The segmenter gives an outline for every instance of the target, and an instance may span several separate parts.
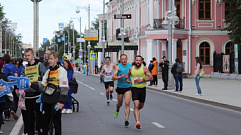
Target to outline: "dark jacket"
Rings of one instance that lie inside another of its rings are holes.
[[[38,81],[42,81],[42,79],[47,69],[46,68],[42,63],[35,61],[35,63],[31,65],[29,62],[23,70],[22,72],[22,76],[25,76],[25,69],[26,67],[31,66],[39,65],[38,70],[39,74],[38,79]],[[40,95],[40,91],[37,89],[30,88],[25,90],[26,94],[26,99],[35,98]]]
[[[148,69],[150,72],[151,72],[154,66],[153,64],[149,64]]]
[[[168,74],[169,62],[167,59],[166,61],[163,62],[165,63],[160,63],[159,65],[162,69],[162,74]]]
[[[177,71],[176,71],[178,63],[180,63],[179,57],[178,59],[177,57],[175,60],[176,64],[175,62],[174,65],[172,67],[171,72],[174,76],[178,74],[183,74],[181,73],[177,73]]]

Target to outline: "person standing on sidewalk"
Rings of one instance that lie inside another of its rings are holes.
[[[35,128],[38,132],[40,131],[41,115],[40,108],[40,104],[36,102],[40,95],[40,91],[37,89],[29,88],[24,91],[25,93],[25,97],[26,115],[26,119],[24,118],[26,120],[27,124],[28,135],[34,135],[35,133]],[[28,64],[25,67],[22,72],[22,76],[29,78],[31,83],[41,81],[46,71],[46,68],[43,63],[38,62],[34,60],[34,52],[32,48],[27,48],[29,49],[26,49],[24,54],[26,59],[27,59]],[[36,129],[35,126],[35,122],[36,124]]]
[[[156,87],[157,87],[158,81],[157,77],[158,73],[158,62],[154,56],[153,58],[153,64],[154,66],[151,73],[152,73],[153,79],[153,86]]]
[[[168,84],[168,76],[169,62],[166,57],[167,56],[163,56],[162,59],[161,63],[159,65],[162,69],[162,77],[164,84],[164,88],[161,90],[167,90]]]
[[[148,64],[148,69],[150,72],[151,74],[152,72],[152,70],[154,66],[153,64],[153,60],[151,60],[149,66]],[[151,80],[149,85],[147,86],[152,86],[153,82],[153,80]]]
[[[153,76],[152,75],[148,69],[148,68],[143,65],[142,66],[143,60],[142,56],[139,55],[135,56],[135,57],[134,63],[135,61],[135,66],[131,67],[130,67],[129,71],[126,76],[126,82],[128,83],[132,83],[132,99],[134,103],[134,114],[136,121],[136,128],[139,129],[141,128],[140,123],[140,108],[141,110],[144,106],[144,104],[146,97],[146,82],[149,81],[153,80]],[[129,81],[130,75],[131,77],[131,81]],[[147,78],[145,77],[148,76]]]
[[[202,95],[201,89],[199,84],[200,80],[201,76],[200,78],[200,74],[202,67],[202,63],[200,57],[195,57],[196,63],[194,75],[195,79],[196,86],[197,88],[197,92],[199,92],[195,95],[200,96]]]
[[[51,52],[51,50],[49,49],[45,51],[44,57],[45,61],[43,63],[45,66],[47,70],[49,67],[48,59],[49,55]]]
[[[116,110],[114,114],[114,118],[117,118],[118,116],[119,110],[122,105],[123,101],[123,97],[124,98],[125,104],[125,126],[128,126],[129,124],[129,117],[130,109],[131,91],[131,84],[128,84],[125,80],[127,72],[128,74],[129,68],[132,66],[128,63],[127,62],[127,56],[126,54],[122,54],[120,57],[120,60],[121,64],[118,64],[116,67],[112,77],[112,80],[118,80],[117,85],[117,90],[116,88],[118,103],[116,105]],[[129,81],[131,81],[130,79]]]
[[[102,69],[100,75],[103,76],[104,76],[104,83],[106,91],[107,104],[109,107],[110,102],[109,99],[111,100],[113,99],[112,92],[113,94],[114,85],[114,81],[112,79],[113,70],[115,69],[115,65],[110,63],[110,57],[106,57],[105,60],[105,64]]]
[[[178,82],[180,83],[180,90],[178,91],[182,91],[183,89],[183,78],[182,74],[184,71],[183,63],[180,63],[180,62],[179,58],[176,58],[175,61],[176,63],[172,66],[171,73],[174,75],[176,86],[175,92],[176,90],[177,92],[179,87]]]
[[[101,76],[100,74],[100,83],[104,83],[104,76]],[[103,67],[103,62],[101,62],[100,71],[102,71]]]

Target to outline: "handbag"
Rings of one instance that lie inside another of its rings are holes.
[[[199,75],[200,75],[201,78],[205,73],[205,72],[202,68]]]

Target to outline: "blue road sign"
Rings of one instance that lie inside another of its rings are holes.
[[[79,56],[82,56],[83,53],[81,52],[83,51],[79,51]]]
[[[97,54],[95,53],[90,53],[90,59],[96,59],[97,58]]]
[[[47,43],[47,38],[43,38],[43,43]]]
[[[64,41],[65,41],[65,37],[61,37],[61,40]]]
[[[64,23],[59,23],[59,29],[63,29],[64,27]]]
[[[61,39],[57,39],[58,42],[61,42]]]

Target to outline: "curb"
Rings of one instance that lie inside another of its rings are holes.
[[[193,97],[179,94],[170,92],[167,91],[169,90],[162,91],[164,90],[159,90],[155,88],[149,87],[145,87],[148,88],[150,90],[162,93],[169,95],[170,95],[178,97],[185,99],[186,99],[202,103],[215,106],[218,107],[225,108],[223,109],[228,109],[236,111],[241,112],[241,107],[239,107],[227,104],[217,102],[203,99]],[[88,75],[90,76],[99,77],[99,76],[94,75],[90,74]]]

